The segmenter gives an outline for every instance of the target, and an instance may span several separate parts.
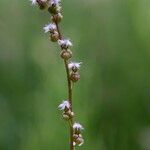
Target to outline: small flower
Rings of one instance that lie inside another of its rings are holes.
[[[72,71],[77,70],[80,68],[80,67],[82,63],[82,62],[77,63],[79,62],[72,62],[68,64],[68,68],[74,70]]]
[[[58,5],[60,2],[60,0],[50,0],[50,4],[53,5]]]
[[[74,122],[73,127],[74,134],[77,134],[81,140],[82,136],[80,136],[81,134],[81,130],[83,130],[84,129],[81,124],[77,123],[75,123]],[[75,141],[77,144],[76,140]],[[79,145],[79,144],[78,143],[78,145]]]
[[[37,3],[37,1],[35,0],[30,0],[32,4],[32,5],[36,5]]]
[[[56,31],[56,25],[54,23],[50,23],[50,24],[45,25],[43,28],[45,32],[45,33],[50,32],[54,32],[55,29]]]
[[[70,105],[69,101],[64,101],[57,107],[61,110],[70,109]]]
[[[76,130],[83,130],[84,129],[82,125],[78,123],[74,123],[73,125],[73,129]]]
[[[58,40],[58,44],[63,48],[66,49],[71,46],[72,46],[72,44],[70,40],[68,39],[64,39],[62,40]]]

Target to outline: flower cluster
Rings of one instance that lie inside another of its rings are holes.
[[[73,145],[75,146],[76,145],[81,146],[84,142],[84,140],[82,136],[81,131],[84,129],[81,124],[77,123],[74,123],[73,126],[73,132],[74,130],[73,139]]]
[[[82,125],[78,123],[75,122],[73,125],[73,143],[74,147],[76,145],[81,146],[84,142],[84,140],[82,136],[81,131],[84,129]],[[63,101],[58,107],[58,108],[64,112],[62,113],[63,119],[67,120],[68,122],[74,115],[74,114],[71,110],[71,106],[68,100]]]
[[[80,79],[80,75],[78,71],[80,67],[80,66],[82,63],[83,62],[76,63],[78,62],[72,62],[68,64],[68,68],[70,69],[70,79],[72,82],[76,82]]]
[[[70,120],[74,115],[74,114],[71,110],[71,106],[68,100],[63,101],[58,107],[58,108],[63,111],[62,115],[63,119],[68,120]]]
[[[72,51],[68,48],[72,46],[72,44],[70,40],[68,39],[60,39],[62,40],[58,40],[58,44],[60,45],[62,49],[60,55],[62,59],[67,60],[71,58],[72,56]]]
[[[60,0],[30,0],[33,6],[34,5],[38,5],[40,9],[46,9],[46,7],[51,14],[52,15],[51,19],[52,23],[50,23],[46,25],[45,25],[43,29],[44,29],[45,33],[49,32],[50,34],[50,40],[53,42],[57,42],[60,37],[58,36],[60,36],[57,30],[56,23],[59,23],[63,17],[60,11],[61,11]]]
[[[51,16],[51,23],[50,23],[46,25],[45,25],[43,29],[44,29],[45,33],[49,32],[50,34],[50,40],[53,42],[57,42],[60,38],[59,32],[58,31],[57,24],[61,21],[63,17],[60,11],[61,11],[60,0],[47,0],[48,4],[48,11],[50,12]]]
[[[61,49],[60,56],[63,60],[64,60],[67,74],[68,83],[68,89],[72,90],[71,86],[72,86],[73,83],[78,81],[80,78],[79,70],[82,63],[83,62],[70,62],[69,60],[72,56],[73,55],[71,50],[70,49],[73,45],[70,39],[66,38],[66,39],[61,36],[59,29],[59,25],[58,25],[61,21],[63,17],[61,13],[61,1],[59,0],[30,0],[32,4],[32,5],[36,5],[39,6],[40,9],[47,9],[48,11],[51,15],[51,22],[47,24],[43,27],[43,29],[45,33],[49,33],[50,37],[50,40],[53,42],[57,42]],[[70,100],[65,100],[57,107],[62,111],[62,115],[63,119],[64,119],[70,123],[70,126],[73,132],[71,140],[73,139],[72,144],[72,146],[75,145],[81,146],[84,142],[81,132],[83,129],[82,125],[81,125],[78,123],[74,123],[73,119],[74,115],[71,104],[72,102],[71,98],[68,99]],[[69,61],[70,63],[67,62]]]
[[[50,12],[52,16],[51,19],[51,23],[48,24],[43,27],[45,33],[50,33],[50,40],[53,42],[58,42],[62,50],[61,49],[60,55],[62,59],[67,60],[71,58],[73,54],[72,55],[72,51],[69,48],[73,46],[72,42],[68,39],[62,39],[59,34],[58,27],[57,29],[57,24],[61,21],[63,16],[62,15],[60,11],[61,10],[60,1],[61,0],[31,0],[32,2],[32,4],[38,4],[40,8],[41,7],[43,7],[40,5],[46,5],[48,7],[48,11]],[[72,82],[76,82],[80,79],[80,75],[78,71],[80,67],[81,63],[71,62],[68,65],[68,67],[70,71],[70,79]]]

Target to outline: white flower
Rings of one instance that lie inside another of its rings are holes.
[[[46,33],[50,31],[52,32],[52,31],[56,30],[56,25],[54,23],[50,23],[50,24],[45,25],[43,28],[45,32]]]
[[[79,69],[82,63],[83,62],[76,63],[78,62],[72,62],[68,64],[68,68],[70,69],[75,68]]]
[[[36,5],[37,3],[37,1],[35,0],[30,0],[32,4],[32,5]]]
[[[82,125],[78,123],[74,123],[73,125],[73,129],[76,130],[83,130],[84,129]]]
[[[72,46],[72,44],[70,40],[68,39],[64,39],[62,40],[58,40],[58,44],[61,46],[66,47],[64,48],[71,46]]]
[[[50,0],[50,4],[53,5],[58,5],[60,2],[60,0]]]
[[[33,3],[31,4],[34,5],[38,4],[37,0],[29,0]],[[40,2],[46,3],[50,0],[40,0]]]
[[[64,101],[57,107],[61,110],[65,110],[65,108],[66,108],[70,109],[70,105],[69,101]]]

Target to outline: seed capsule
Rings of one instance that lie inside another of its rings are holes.
[[[77,145],[81,146],[84,142],[84,139],[79,137],[75,140],[75,141]]]
[[[62,116],[64,120],[69,120],[70,118],[68,115],[64,114]]]
[[[70,76],[70,80],[74,81],[72,82],[77,82],[80,78],[80,76],[78,72],[71,72]]]
[[[73,112],[70,110],[67,111],[63,113],[67,115],[70,117],[71,118],[74,116],[74,112]]]
[[[53,42],[57,42],[59,38],[59,35],[57,31],[56,31],[50,35],[50,40]]]
[[[68,50],[62,50],[60,54],[61,58],[65,59],[66,60],[70,59],[72,57],[72,53],[71,50],[67,49]]]
[[[73,140],[76,141],[76,140],[79,136],[77,134],[73,134]]]
[[[56,14],[60,12],[61,7],[57,5],[51,5],[48,9],[48,11],[52,14]]]
[[[54,23],[55,22],[59,23],[62,19],[64,17],[60,14],[62,13],[59,13],[54,15],[51,17],[51,19]]]
[[[74,112],[71,112],[70,115],[71,118],[74,117]]]

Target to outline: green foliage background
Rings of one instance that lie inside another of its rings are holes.
[[[81,74],[81,80],[74,86],[74,110],[76,114],[76,118],[85,128],[84,134],[85,140],[85,144],[81,147],[76,149],[85,150],[150,150],[150,51],[150,0],[62,0],[64,18],[61,24],[61,29],[65,36],[70,38],[73,42],[74,60],[83,62],[80,72]],[[43,26],[49,22],[49,13],[40,11],[37,7],[31,7],[29,0],[0,0],[0,150],[68,150],[68,127],[61,117],[60,113],[57,108],[58,104],[64,99],[66,99],[66,86],[65,73],[62,61],[59,56],[59,47],[55,44],[50,42],[47,34],[43,34]]]

